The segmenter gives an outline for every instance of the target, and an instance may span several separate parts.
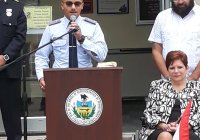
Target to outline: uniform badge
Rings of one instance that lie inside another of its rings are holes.
[[[12,16],[12,9],[6,9],[6,14],[8,17]]]

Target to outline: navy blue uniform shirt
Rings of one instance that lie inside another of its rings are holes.
[[[12,0],[8,0],[5,2],[4,0],[0,0],[0,48],[0,54],[5,54],[9,55],[10,59],[10,60],[5,63],[8,63],[14,60],[18,57],[20,56],[20,52],[26,41],[26,37],[27,25],[26,17],[23,10],[23,5],[20,3],[16,1]],[[17,64],[13,64],[7,68],[2,71],[0,71],[0,78],[20,78],[21,72],[21,65]]]

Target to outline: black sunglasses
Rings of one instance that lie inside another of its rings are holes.
[[[73,4],[75,5],[75,7],[78,7],[83,3],[79,1],[74,2],[74,4],[73,2],[69,1],[65,2],[65,3],[68,7],[72,7]]]

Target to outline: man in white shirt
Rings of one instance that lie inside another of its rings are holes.
[[[174,50],[180,50],[186,53],[188,57],[189,67],[188,75],[188,79],[193,80],[199,80],[200,74],[200,6],[196,5],[194,1],[195,0],[172,0],[172,8],[170,8],[160,12],[156,18],[155,22],[148,40],[152,42],[153,42],[152,48],[152,52],[155,63],[158,69],[161,73],[164,79],[169,77],[165,64],[165,59],[168,52]]]

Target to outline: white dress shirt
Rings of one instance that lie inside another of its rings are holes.
[[[150,35],[148,40],[152,42],[154,42],[162,44],[163,50],[163,56],[166,60],[166,56],[169,51],[176,50],[180,50],[186,53],[188,57],[189,72],[189,76],[191,74],[199,62],[200,60],[200,6],[196,5],[195,5],[188,15],[186,17],[182,18],[177,14],[170,8],[159,13],[156,19]]]
[[[104,35],[99,25],[96,21],[91,20],[84,20],[87,18],[79,16],[75,21],[79,26],[83,35],[86,36],[84,41],[81,45],[77,40],[77,49],[78,67],[81,68],[88,67],[92,67],[92,59],[93,59],[98,62],[104,61],[107,55],[108,50],[104,37]],[[69,44],[68,35],[66,35],[59,39],[37,51],[35,55],[35,67],[38,80],[39,79],[43,77],[43,69],[49,68],[49,54],[53,51],[54,56],[55,60],[53,64],[53,68],[68,68],[69,66]],[[41,46],[47,43],[51,40],[61,36],[62,35],[69,31],[68,26],[68,25],[70,21],[65,17],[62,18],[55,21],[55,24],[49,25],[46,28],[42,36],[39,46]],[[90,52],[94,52],[96,54],[95,56]]]

